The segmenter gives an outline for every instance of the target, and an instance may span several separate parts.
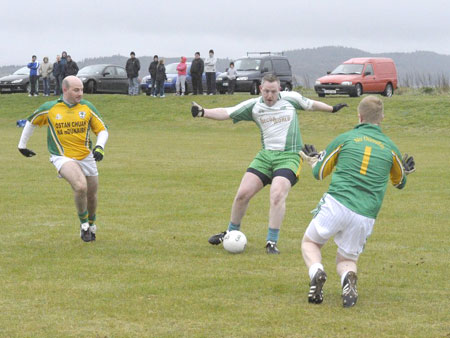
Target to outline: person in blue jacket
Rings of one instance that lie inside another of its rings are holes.
[[[32,60],[27,66],[30,70],[30,77],[29,75],[30,81],[30,91],[29,96],[38,96],[37,86],[38,76],[39,62],[35,60],[37,59],[36,55],[32,55]]]

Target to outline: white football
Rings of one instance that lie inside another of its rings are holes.
[[[245,235],[245,234],[240,231],[235,230],[233,231],[229,231],[225,236],[223,240],[223,245],[225,249],[226,250],[231,253],[239,253],[243,252],[245,248],[247,243],[247,239]]]

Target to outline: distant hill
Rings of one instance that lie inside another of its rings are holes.
[[[349,58],[358,57],[389,57],[393,59],[397,67],[400,86],[432,86],[437,85],[443,80],[449,83],[450,75],[450,55],[443,55],[432,52],[420,51],[409,53],[380,53],[376,54],[357,49],[344,47],[329,46],[325,47],[291,50],[283,52],[289,59],[293,71],[295,84],[307,87],[312,87],[317,78],[324,75]],[[103,63],[108,63],[125,66],[128,56],[114,55],[109,57],[88,58],[83,60],[75,60],[80,68],[89,65]],[[140,78],[148,74],[148,68],[153,58],[152,56],[143,56],[139,58],[141,65]],[[8,75],[22,66],[19,65],[14,66],[4,66],[0,67],[0,76]],[[217,67],[218,71],[225,71],[231,60],[227,58],[223,59],[218,59]],[[165,60],[166,65],[173,62],[179,62],[180,57],[167,57]],[[189,62],[193,58],[188,58]]]
[[[388,57],[393,59],[396,65],[398,74],[399,81],[401,86],[431,86],[436,85],[443,75],[447,81],[450,77],[450,55],[442,55],[432,52],[420,51],[409,53],[369,53],[358,49],[342,47],[334,47],[330,46],[310,49],[305,49],[286,51],[284,53],[289,59],[298,83],[307,87],[313,86],[316,78],[326,75],[326,71],[331,71],[342,62],[348,59],[356,57]]]

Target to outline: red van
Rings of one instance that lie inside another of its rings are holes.
[[[392,59],[388,58],[374,58],[353,58],[346,61],[327,75],[316,80],[314,88],[319,97],[324,97],[329,94],[347,94],[352,97],[358,97],[364,93],[379,93],[390,98],[397,87],[397,73],[395,65]]]

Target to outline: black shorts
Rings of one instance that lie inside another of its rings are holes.
[[[292,170],[288,169],[279,169],[273,172],[272,178],[270,178],[266,175],[256,169],[252,168],[248,168],[247,171],[248,172],[255,174],[261,180],[264,186],[268,185],[266,184],[271,184],[274,177],[279,176],[284,177],[290,181],[291,185],[292,186],[293,186],[298,182],[298,178]]]

